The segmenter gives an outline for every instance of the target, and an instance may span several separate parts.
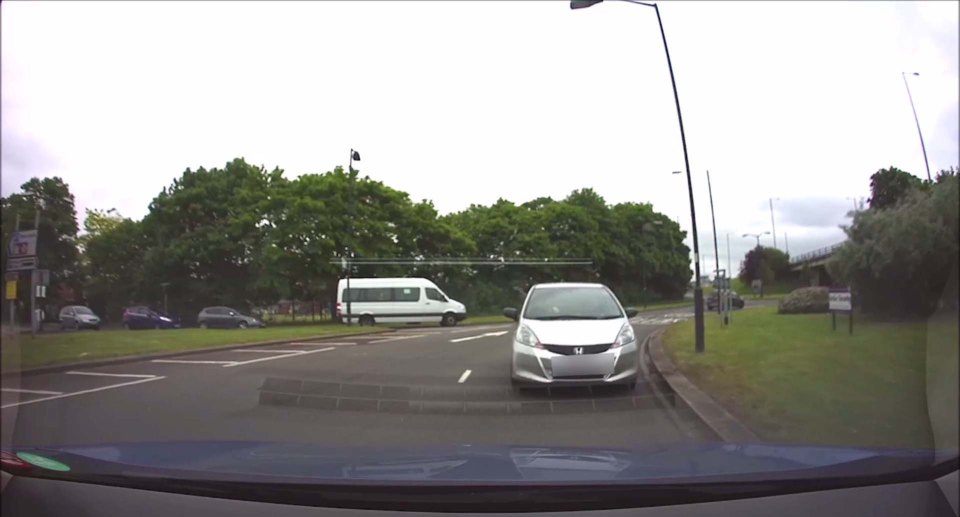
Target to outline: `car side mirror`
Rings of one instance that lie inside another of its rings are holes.
[[[518,318],[518,311],[516,308],[508,307],[503,309],[503,315],[508,318],[512,319],[517,322]]]
[[[639,310],[635,308],[626,308],[625,311],[627,318],[632,318],[638,315],[639,314]]]

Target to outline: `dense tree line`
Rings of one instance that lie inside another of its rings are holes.
[[[332,301],[337,281],[345,274],[340,262],[350,248],[357,258],[400,258],[404,259],[479,258],[490,260],[528,258],[589,258],[591,266],[523,265],[354,265],[353,276],[422,276],[431,278],[475,313],[495,310],[514,303],[531,284],[544,281],[600,281],[609,285],[628,301],[682,297],[691,276],[689,253],[678,225],[646,203],[609,204],[592,189],[576,190],[564,199],[539,198],[521,205],[502,199],[489,206],[473,205],[461,212],[440,216],[430,201],[413,201],[406,193],[339,167],[330,172],[305,174],[289,180],[280,169],[267,170],[236,158],[222,168],[187,170],[154,198],[145,217],[136,221],[110,210],[87,210],[80,236],[71,193],[60,178],[34,179],[22,186],[22,192],[3,199],[4,242],[8,243],[15,213],[30,222],[38,199],[44,199],[40,252],[42,267],[50,268],[56,281],[73,287],[52,292],[50,302],[82,301],[112,320],[118,318],[121,307],[134,303],[159,305],[165,289],[170,312],[189,317],[206,305],[223,304],[245,309],[266,306],[282,299]]]

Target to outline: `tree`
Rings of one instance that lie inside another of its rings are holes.
[[[891,166],[886,169],[880,169],[870,177],[871,196],[868,201],[871,210],[880,210],[893,207],[909,193],[914,189],[922,187],[923,183],[921,179],[911,174]]]
[[[108,321],[119,321],[123,307],[134,304],[148,302],[141,297],[149,280],[144,275],[144,257],[149,241],[140,222],[106,212],[99,210],[88,210],[84,225],[86,233],[82,237],[84,284],[87,302],[94,310]]]
[[[272,223],[266,216],[275,204],[284,201],[276,196],[286,182],[280,168],[269,172],[264,168],[251,165],[239,158],[230,162],[222,169],[188,169],[154,199],[143,222],[143,230],[151,244],[144,255],[145,277],[151,280],[144,285],[143,298],[158,299],[161,295],[161,283],[169,282],[168,296],[174,311],[183,316],[193,315],[204,305],[231,305],[241,309],[278,299],[274,289],[263,289],[262,278],[270,273],[269,247],[265,246]]]
[[[836,253],[830,265],[831,274],[852,286],[865,311],[905,315],[926,315],[932,312],[952,268],[956,268],[958,253],[958,203],[960,199],[960,182],[953,169],[939,173],[936,182],[925,189],[912,189],[898,203],[885,209],[857,213],[852,224],[844,229],[849,239]]]
[[[21,191],[0,200],[2,208],[2,260],[5,265],[7,258],[7,244],[12,237],[18,214],[20,221],[20,230],[32,230],[36,212],[40,211],[37,245],[37,253],[40,267],[50,271],[51,279],[48,298],[51,303],[62,303],[64,297],[73,298],[79,294],[79,251],[77,245],[78,228],[73,194],[69,191],[69,186],[59,177],[33,178],[21,185]],[[29,288],[20,292],[22,302],[29,299]]]
[[[759,246],[748,251],[741,264],[738,276],[742,282],[749,285],[753,280],[760,279],[766,284],[790,279],[793,275],[790,269],[789,255],[778,249],[769,247]]]

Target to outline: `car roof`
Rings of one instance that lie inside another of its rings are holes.
[[[553,283],[546,283],[536,284],[531,288],[560,288],[564,287],[589,288],[605,288],[606,286],[600,283],[586,283],[564,282],[557,282]]]

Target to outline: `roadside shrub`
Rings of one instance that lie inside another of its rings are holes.
[[[778,305],[778,313],[784,314],[820,313],[828,312],[829,308],[828,288],[824,287],[804,287],[793,291],[781,300]]]

